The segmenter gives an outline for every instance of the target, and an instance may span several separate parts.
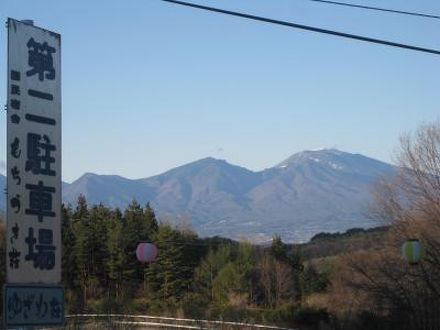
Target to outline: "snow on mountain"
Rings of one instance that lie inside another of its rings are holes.
[[[393,175],[395,170],[393,166],[362,155],[344,152],[334,149],[304,151],[295,154],[272,168],[256,172],[213,158],[205,158],[173,169],[154,177],[132,180],[113,175],[97,175],[89,172],[70,184],[63,184],[63,200],[74,205],[79,195],[84,194],[90,204],[101,203],[109,206],[123,208],[134,199],[143,204],[150,202],[160,218],[174,219],[183,218],[202,236],[219,235],[234,238],[245,238],[259,240],[269,239],[275,234],[280,234],[285,241],[305,241],[318,232],[327,231],[331,232],[344,230],[354,227],[370,227],[379,224],[366,217],[367,205],[371,199],[370,190],[374,182],[381,176]],[[0,176],[0,186],[5,184],[4,177]]]

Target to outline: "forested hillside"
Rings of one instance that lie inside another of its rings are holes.
[[[134,200],[125,210],[113,209],[100,205],[87,205],[85,198],[81,196],[75,208],[63,208],[63,283],[66,288],[67,313],[139,313],[197,318],[233,320],[287,325],[301,323],[304,314],[315,313],[322,319],[327,317],[323,311],[312,311],[302,306],[302,299],[311,293],[324,291],[328,283],[325,274],[320,274],[311,266],[305,264],[297,247],[291,249],[276,236],[270,249],[218,237],[201,239],[183,224],[177,227],[157,222],[154,211],[148,204],[143,207]],[[136,258],[135,252],[138,242],[154,242],[158,249],[158,255],[154,263],[142,264]],[[2,280],[4,281],[5,260],[2,252]],[[4,249],[5,240],[3,224],[1,240]]]

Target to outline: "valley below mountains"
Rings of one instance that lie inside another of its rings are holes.
[[[257,243],[270,240],[274,234],[279,234],[285,242],[305,242],[318,232],[333,232],[344,231],[353,227],[366,228],[383,225],[379,219],[371,219],[368,211],[374,184],[379,178],[394,175],[396,168],[389,164],[358,154],[354,154],[332,149],[324,149],[315,151],[303,151],[270,168],[256,172],[230,164],[226,161],[212,158],[205,158],[170,170],[162,174],[148,178],[133,180],[114,175],[100,175],[88,173],[71,183],[63,183],[63,202],[75,206],[80,193],[85,196],[89,205],[101,203],[111,207],[125,208],[134,198],[142,205],[149,202],[157,214],[159,220],[177,224],[181,221],[202,236],[221,236],[237,239],[247,239]],[[0,175],[0,187],[5,187],[5,177]],[[6,200],[2,199],[0,209],[4,210]]]

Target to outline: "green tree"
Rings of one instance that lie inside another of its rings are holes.
[[[148,236],[151,237],[158,232],[159,228],[158,221],[157,221],[155,213],[153,209],[150,205],[150,203],[147,203],[145,208],[144,211],[144,215],[146,223]]]
[[[121,238],[122,246],[124,247],[125,263],[125,268],[123,272],[123,276],[125,291],[125,295],[134,296],[138,288],[144,281],[145,266],[138,261],[136,257],[136,251],[137,247],[140,242],[149,241],[150,238],[149,233],[149,223],[144,214],[144,210],[136,200],[133,200],[125,210],[122,223],[123,223],[123,228]]]
[[[272,242],[270,250],[271,254],[278,260],[286,262],[288,259],[288,250],[287,246],[283,243],[281,238],[279,235],[275,235],[272,240]]]
[[[155,296],[160,299],[165,300],[172,298],[177,301],[183,298],[185,294],[189,292],[191,285],[194,270],[199,261],[196,253],[198,248],[196,244],[197,243],[196,236],[192,234],[184,234],[172,228],[168,225],[160,225],[157,233],[154,237],[154,241],[158,249],[158,255],[156,261],[151,264],[147,270],[147,276],[148,282]]]
[[[101,204],[92,207],[89,211],[90,218],[88,227],[90,231],[88,236],[89,240],[87,245],[88,249],[89,261],[90,266],[89,269],[90,273],[89,282],[89,292],[92,298],[97,298],[102,297],[108,286],[108,277],[106,273],[106,262],[109,258],[107,237],[108,236],[108,232],[113,230],[108,224],[113,215],[111,210]]]
[[[75,280],[73,286],[76,292],[76,303],[75,310],[80,311],[85,310],[87,303],[88,290],[91,271],[92,266],[90,262],[90,251],[91,235],[90,216],[86,200],[84,196],[80,194],[76,208],[72,215],[72,231],[75,238],[72,250],[74,254],[74,259],[76,270]]]
[[[323,273],[319,273],[316,268],[312,265],[308,265],[301,274],[301,291],[303,295],[308,295],[310,294],[324,291],[327,287],[329,283],[328,279],[327,274]]]
[[[70,307],[72,312],[75,312],[75,303],[76,295],[75,295],[79,288],[77,287],[78,281],[75,279],[78,275],[78,265],[76,259],[76,254],[71,250],[76,244],[76,239],[72,221],[72,210],[69,205],[67,208],[63,204],[62,209],[62,280],[66,290],[66,298],[68,302],[68,306]]]
[[[107,297],[108,305],[107,312],[120,312],[123,304],[127,297],[123,293],[124,285],[123,278],[124,270],[126,266],[126,261],[125,248],[123,244],[122,235],[123,228],[122,215],[120,211],[117,208],[106,221],[106,238],[105,240],[107,257],[104,264],[105,270],[105,280],[107,291]]]
[[[229,261],[232,253],[230,244],[222,244],[217,247],[211,247],[205,257],[201,261],[197,267],[195,271],[195,276],[194,287],[195,291],[201,294],[201,296],[208,297],[211,302],[214,300],[213,283],[219,272]]]
[[[241,291],[241,275],[238,271],[236,266],[232,262],[228,262],[219,272],[214,280],[213,285],[213,293],[214,301],[216,305],[223,309],[227,306],[232,295]]]
[[[255,258],[251,244],[246,242],[239,243],[237,257],[234,263],[236,268],[239,275],[238,282],[238,288],[237,292],[248,302],[252,300],[253,287],[252,283],[255,266]]]

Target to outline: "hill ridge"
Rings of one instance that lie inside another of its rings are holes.
[[[323,231],[334,232],[356,227],[366,228],[377,225],[365,215],[366,206],[370,200],[369,192],[375,180],[384,175],[392,175],[395,171],[394,166],[356,153],[349,153],[334,149],[308,150],[294,154],[275,166],[259,171],[254,171],[228,163],[226,160],[207,157],[173,168],[155,176],[138,179],[130,179],[117,175],[102,175],[91,173],[86,173],[70,184],[63,184],[63,202],[75,204],[79,194],[84,194],[90,204],[101,203],[113,207],[123,208],[135,199],[142,204],[150,202],[160,218],[165,220],[186,218],[193,229],[203,236],[220,235],[231,238],[245,237],[252,240],[266,240],[279,233],[286,242],[306,241],[315,234]]]

